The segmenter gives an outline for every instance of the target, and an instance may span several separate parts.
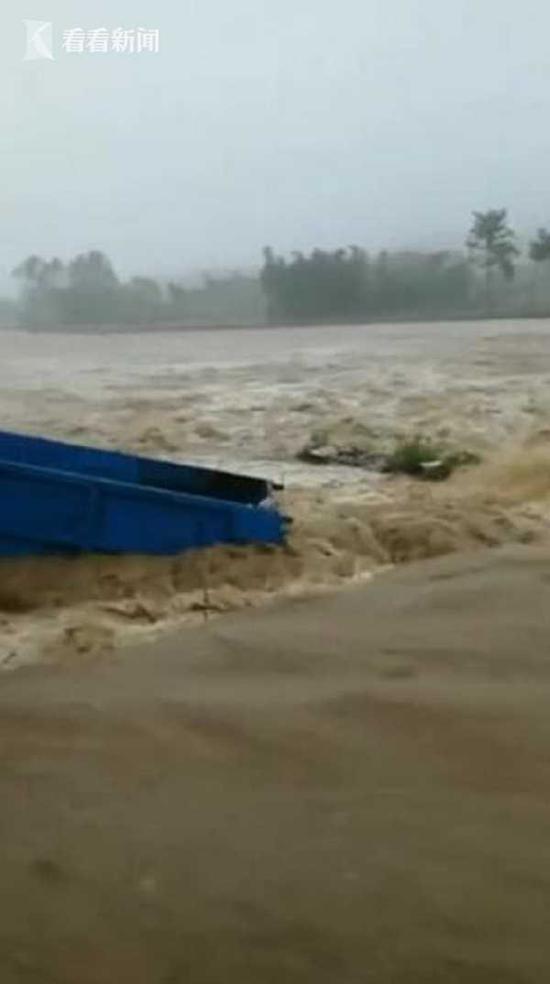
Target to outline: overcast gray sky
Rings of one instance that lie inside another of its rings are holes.
[[[194,269],[255,264],[264,243],[281,250],[356,243],[371,249],[462,244],[472,208],[508,206],[513,223],[523,233],[550,221],[550,6],[547,0],[349,0],[94,0],[4,0],[0,22],[0,97],[2,101],[0,282],[18,261],[32,252],[66,258],[79,250],[103,248],[121,273],[171,274]],[[66,54],[61,47],[64,29],[156,27],[160,32],[159,54]],[[53,22],[55,60],[23,61],[25,38],[23,18]]]

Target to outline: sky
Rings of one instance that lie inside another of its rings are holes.
[[[369,0],[96,0],[4,0],[0,17],[0,216],[0,288],[8,288],[12,268],[30,252],[63,259],[92,248],[107,251],[120,275],[175,276],[201,270],[255,266],[266,243],[283,252],[356,243],[370,250],[405,248],[436,249],[463,245],[473,210],[505,206],[521,237],[550,222],[550,6],[547,0]],[[66,52],[62,46],[65,30],[159,30],[159,52]],[[52,58],[24,60],[27,38],[24,19],[53,23]]]

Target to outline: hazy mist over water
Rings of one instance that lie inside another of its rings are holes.
[[[122,274],[147,272],[162,277],[208,268],[256,265],[264,243],[286,250],[357,243],[369,249],[410,247],[433,248],[462,245],[472,209],[506,206],[520,235],[550,220],[546,173],[550,142],[547,120],[550,100],[548,40],[550,12],[544,0],[527,0],[520,7],[511,0],[457,0],[452,5],[436,0],[281,0],[276,6],[263,0],[182,2],[100,1],[94,4],[46,0],[38,7],[8,0],[0,23],[2,115],[1,150],[4,167],[1,191],[3,234],[0,252],[0,287],[8,288],[10,270],[28,253],[66,257],[93,247],[107,251]],[[151,27],[160,31],[160,53],[65,53],[61,46],[64,29]],[[23,18],[38,18],[53,22],[54,60],[24,61],[25,37]]]

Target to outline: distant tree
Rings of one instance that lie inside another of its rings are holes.
[[[13,275],[22,282],[20,310],[22,320],[26,323],[42,325],[56,323],[68,324],[103,323],[117,320],[120,312],[120,286],[109,259],[100,251],[92,251],[79,255],[66,266],[56,257],[49,261],[35,255],[28,257],[13,271]]]
[[[515,257],[519,256],[519,251],[514,242],[515,233],[507,223],[507,209],[497,209],[484,212],[473,212],[474,220],[467,241],[467,247],[484,272],[487,306],[492,307],[493,286],[494,274],[499,271],[506,281],[512,280],[515,273]]]
[[[284,300],[281,295],[283,278],[286,267],[285,261],[276,255],[271,247],[267,246],[263,249],[264,263],[260,275],[261,286],[267,301],[267,314],[269,322],[274,322],[284,317]]]
[[[544,228],[539,228],[537,232],[537,236],[532,240],[529,246],[529,255],[531,260],[538,263],[546,261],[550,259],[550,233]]]
[[[19,309],[19,314],[23,321],[30,323],[51,323],[59,320],[60,306],[59,302],[66,279],[66,271],[62,262],[57,258],[47,261],[36,255],[31,255],[12,271],[14,277],[20,281],[22,285]]]
[[[470,304],[471,268],[462,254],[445,251],[429,254],[411,251],[391,254],[384,251],[371,261],[366,253],[356,245],[330,252],[314,249],[309,256],[294,252],[290,261],[278,256],[269,248],[264,249],[264,264],[261,274],[261,284],[268,301],[270,321],[319,321],[336,319],[359,321],[375,317],[438,315],[466,311]]]
[[[12,272],[13,276],[18,279],[29,285],[37,285],[40,280],[40,276],[44,266],[44,261],[38,256],[33,254],[20,263]]]
[[[100,251],[94,250],[76,256],[67,267],[68,287],[61,298],[63,307],[62,317],[65,322],[79,324],[102,324],[115,322],[119,319],[121,302],[120,285],[111,263],[107,256]]]
[[[266,299],[261,286],[260,279],[255,272],[235,271],[227,271],[220,275],[205,272],[202,277],[202,282],[185,286],[171,281],[167,286],[167,317],[171,320],[178,320],[185,324],[202,325],[260,325],[266,322]]]
[[[167,286],[169,304],[173,317],[182,317],[186,311],[186,307],[187,291],[183,286],[175,282],[169,282]]]
[[[158,283],[152,278],[141,276],[135,276],[130,280],[130,285],[134,290],[142,295],[144,299],[147,299],[148,303],[159,304],[162,298],[162,293]]]
[[[542,277],[535,274],[532,283],[532,303],[535,310],[548,306],[548,270],[545,266],[550,259],[550,233],[546,229],[542,227],[538,229],[536,237],[529,243],[529,257],[542,273]]]
[[[332,252],[315,248],[308,257],[300,252],[294,252],[290,261],[277,257],[269,247],[264,248],[264,264],[261,274],[261,284],[267,298],[270,321],[276,320],[304,322],[340,318],[348,320],[360,317],[365,308],[368,264],[366,254],[355,245],[345,249],[339,249]]]
[[[60,286],[64,273],[63,263],[56,257],[49,262],[36,255],[31,255],[13,270],[13,276],[22,281],[27,289],[42,290]]]
[[[74,289],[87,292],[103,292],[112,290],[118,286],[118,280],[110,261],[105,254],[99,251],[91,251],[87,253],[79,254],[68,266],[69,286]]]
[[[160,286],[154,279],[143,276],[135,276],[128,283],[121,285],[118,290],[119,308],[119,317],[122,322],[139,324],[148,323],[155,323],[162,320],[164,312],[162,292]]]

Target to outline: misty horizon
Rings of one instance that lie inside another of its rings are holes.
[[[433,0],[346,0],[339,4],[307,0],[298,7],[285,0],[275,9],[264,3],[236,0],[229,9],[219,1],[177,8],[171,3],[100,2],[92,8],[66,0],[48,0],[39,10],[12,5],[0,36],[4,115],[2,135],[5,170],[2,186],[3,242],[0,254],[0,287],[15,294],[11,271],[29,253],[65,258],[92,249],[104,250],[122,277],[147,273],[159,278],[198,277],[201,272],[258,268],[266,243],[282,253],[357,244],[369,251],[463,249],[473,209],[505,207],[521,242],[550,220],[550,205],[543,178],[549,147],[546,30],[550,16],[544,3],[528,0],[519,11],[516,4],[462,0],[445,10]],[[159,30],[158,54],[66,54],[59,49],[63,29],[143,25]],[[55,60],[24,61],[24,18],[35,15],[53,22]]]

